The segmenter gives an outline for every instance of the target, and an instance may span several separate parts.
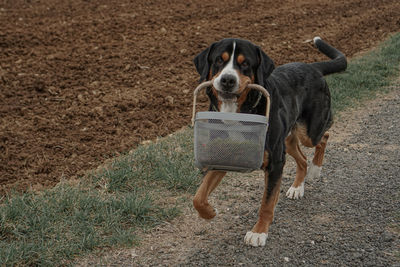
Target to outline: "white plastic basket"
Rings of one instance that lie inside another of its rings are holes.
[[[236,171],[241,172],[250,172],[261,168],[263,162],[266,133],[268,128],[269,106],[269,94],[264,88],[258,85],[248,85],[248,87],[260,90],[267,98],[267,116],[241,113],[207,112],[199,112],[196,114],[195,108],[197,95],[199,90],[206,87],[211,86],[210,82],[206,82],[198,86],[195,91],[192,123],[194,124],[194,145],[195,163],[198,168],[212,170]]]

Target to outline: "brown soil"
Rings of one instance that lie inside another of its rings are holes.
[[[193,57],[211,43],[225,37],[238,37],[248,39],[261,46],[279,65],[291,61],[313,61],[325,58],[303,41],[319,35],[350,56],[372,47],[400,28],[400,6],[397,0],[381,0],[322,1],[308,0],[286,1],[284,5],[278,1],[248,1],[244,4],[230,1],[143,1],[111,0],[103,1],[73,0],[69,1],[31,0],[5,0],[0,5],[0,190],[4,192],[14,188],[21,190],[51,186],[63,179],[71,179],[80,175],[114,154],[132,149],[142,141],[166,135],[189,123],[193,88],[198,78],[192,63]]]

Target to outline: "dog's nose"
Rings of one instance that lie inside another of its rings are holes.
[[[236,77],[232,75],[228,74],[224,74],[221,78],[220,82],[221,86],[224,91],[232,91],[236,84]]]

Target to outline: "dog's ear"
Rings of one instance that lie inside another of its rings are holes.
[[[262,86],[264,86],[264,81],[272,72],[275,68],[275,66],[273,60],[264,53],[260,47],[257,47],[257,51],[259,63],[256,73],[256,83]]]
[[[207,48],[199,54],[194,58],[194,63],[197,71],[200,75],[200,79],[199,82],[202,82],[208,78],[207,76],[208,76],[210,69],[209,55],[213,48],[215,44],[214,42],[212,45]]]

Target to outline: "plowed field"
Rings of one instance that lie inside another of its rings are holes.
[[[278,65],[292,61],[303,61],[310,62],[325,58],[305,41],[319,35],[351,57],[372,47],[400,29],[400,5],[398,0],[362,0],[330,1],[326,0],[258,1],[178,1],[78,0],[5,0],[0,2],[0,192],[4,193],[12,188],[20,190],[53,186],[61,179],[74,179],[112,155],[132,149],[142,141],[170,134],[190,122],[192,90],[199,79],[192,63],[194,56],[211,43],[225,37],[236,37],[248,39],[260,46]]]

